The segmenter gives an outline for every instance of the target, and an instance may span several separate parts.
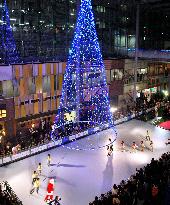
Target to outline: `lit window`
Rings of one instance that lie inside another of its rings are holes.
[[[105,7],[101,6],[97,6],[97,11],[103,13],[107,12],[106,11]]]
[[[5,118],[6,116],[6,110],[0,110],[0,118]]]

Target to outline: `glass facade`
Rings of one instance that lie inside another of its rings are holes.
[[[159,0],[158,2],[154,4],[150,4],[150,7],[146,6],[147,5],[142,5],[141,8],[140,23],[140,47],[148,50],[149,49],[154,49],[159,50],[163,49],[170,50],[170,1],[168,0],[163,0],[160,2]]]
[[[40,61],[67,60],[69,49],[73,36],[74,28],[76,23],[77,11],[79,7],[80,0],[7,0],[8,7],[10,12],[10,20],[18,50],[22,59],[27,62],[40,60]],[[92,3],[94,13],[97,32],[99,39],[100,45],[104,58],[109,58],[122,56],[126,56],[128,48],[135,48],[135,35],[136,13],[136,5],[134,0],[93,0]],[[150,4],[146,4],[151,0],[145,1],[145,4],[140,5],[140,20],[139,24],[140,28],[139,42],[140,48],[151,49],[170,49],[170,35],[169,30],[170,20],[169,16],[170,8],[170,2],[167,0],[157,2],[159,3]],[[3,0],[0,0],[0,15],[1,17],[2,6]],[[0,16],[0,24],[2,24],[2,19]]]
[[[32,61],[41,60],[45,61],[50,60],[66,60],[68,53],[70,44],[73,37],[74,28],[76,23],[77,8],[79,7],[79,1],[75,0],[48,0],[50,1],[42,0],[7,0],[8,7],[10,12],[10,18],[15,40],[21,57],[27,61]],[[134,27],[133,25],[135,15],[135,11],[129,1],[110,0],[106,3],[101,0],[92,0],[96,24],[97,31],[104,58],[105,57],[114,57],[119,55],[119,51],[125,50],[129,47],[135,47]],[[0,0],[0,11],[2,7],[3,0]]]
[[[59,0],[55,1],[53,0],[49,1],[41,0],[11,0],[7,1],[10,12],[11,25],[13,29],[13,31],[17,46],[19,50],[20,56],[26,57],[32,59],[42,59],[40,57],[47,58],[52,61],[54,56],[60,58],[66,55],[67,49],[69,42],[70,34],[74,28],[75,16],[75,0],[65,1],[67,0]],[[2,6],[2,0],[1,3]]]

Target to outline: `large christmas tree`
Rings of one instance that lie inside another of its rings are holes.
[[[112,116],[110,110],[109,100],[108,93],[108,89],[106,79],[105,69],[102,57],[96,32],[93,13],[92,11],[91,0],[82,0],[81,3],[75,30],[74,38],[72,44],[69,54],[68,61],[65,72],[62,90],[62,94],[58,111],[58,115],[56,117],[56,125],[62,125],[68,121],[80,122],[84,121],[89,122],[93,122],[97,124],[107,124],[111,127],[113,124]]]
[[[12,28],[10,24],[10,20],[9,13],[7,5],[6,0],[4,0],[4,3],[2,9],[2,23],[0,26],[0,54],[1,62],[3,62],[7,64],[16,63],[19,61],[18,53],[17,53],[15,41],[13,35]]]

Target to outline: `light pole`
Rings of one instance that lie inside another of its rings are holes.
[[[136,18],[136,36],[135,51],[135,59],[134,74],[134,90],[133,99],[136,104],[137,88],[136,90],[137,77],[138,61],[138,57],[139,41],[139,11],[140,13],[139,9],[140,11],[139,3],[137,3]]]

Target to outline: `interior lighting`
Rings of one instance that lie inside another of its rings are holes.
[[[5,130],[2,131],[3,136],[7,135],[6,134]]]
[[[167,90],[166,90],[164,90],[162,91],[166,98],[169,94]]]
[[[110,111],[113,113],[117,111],[117,108],[113,107],[111,107]]]

